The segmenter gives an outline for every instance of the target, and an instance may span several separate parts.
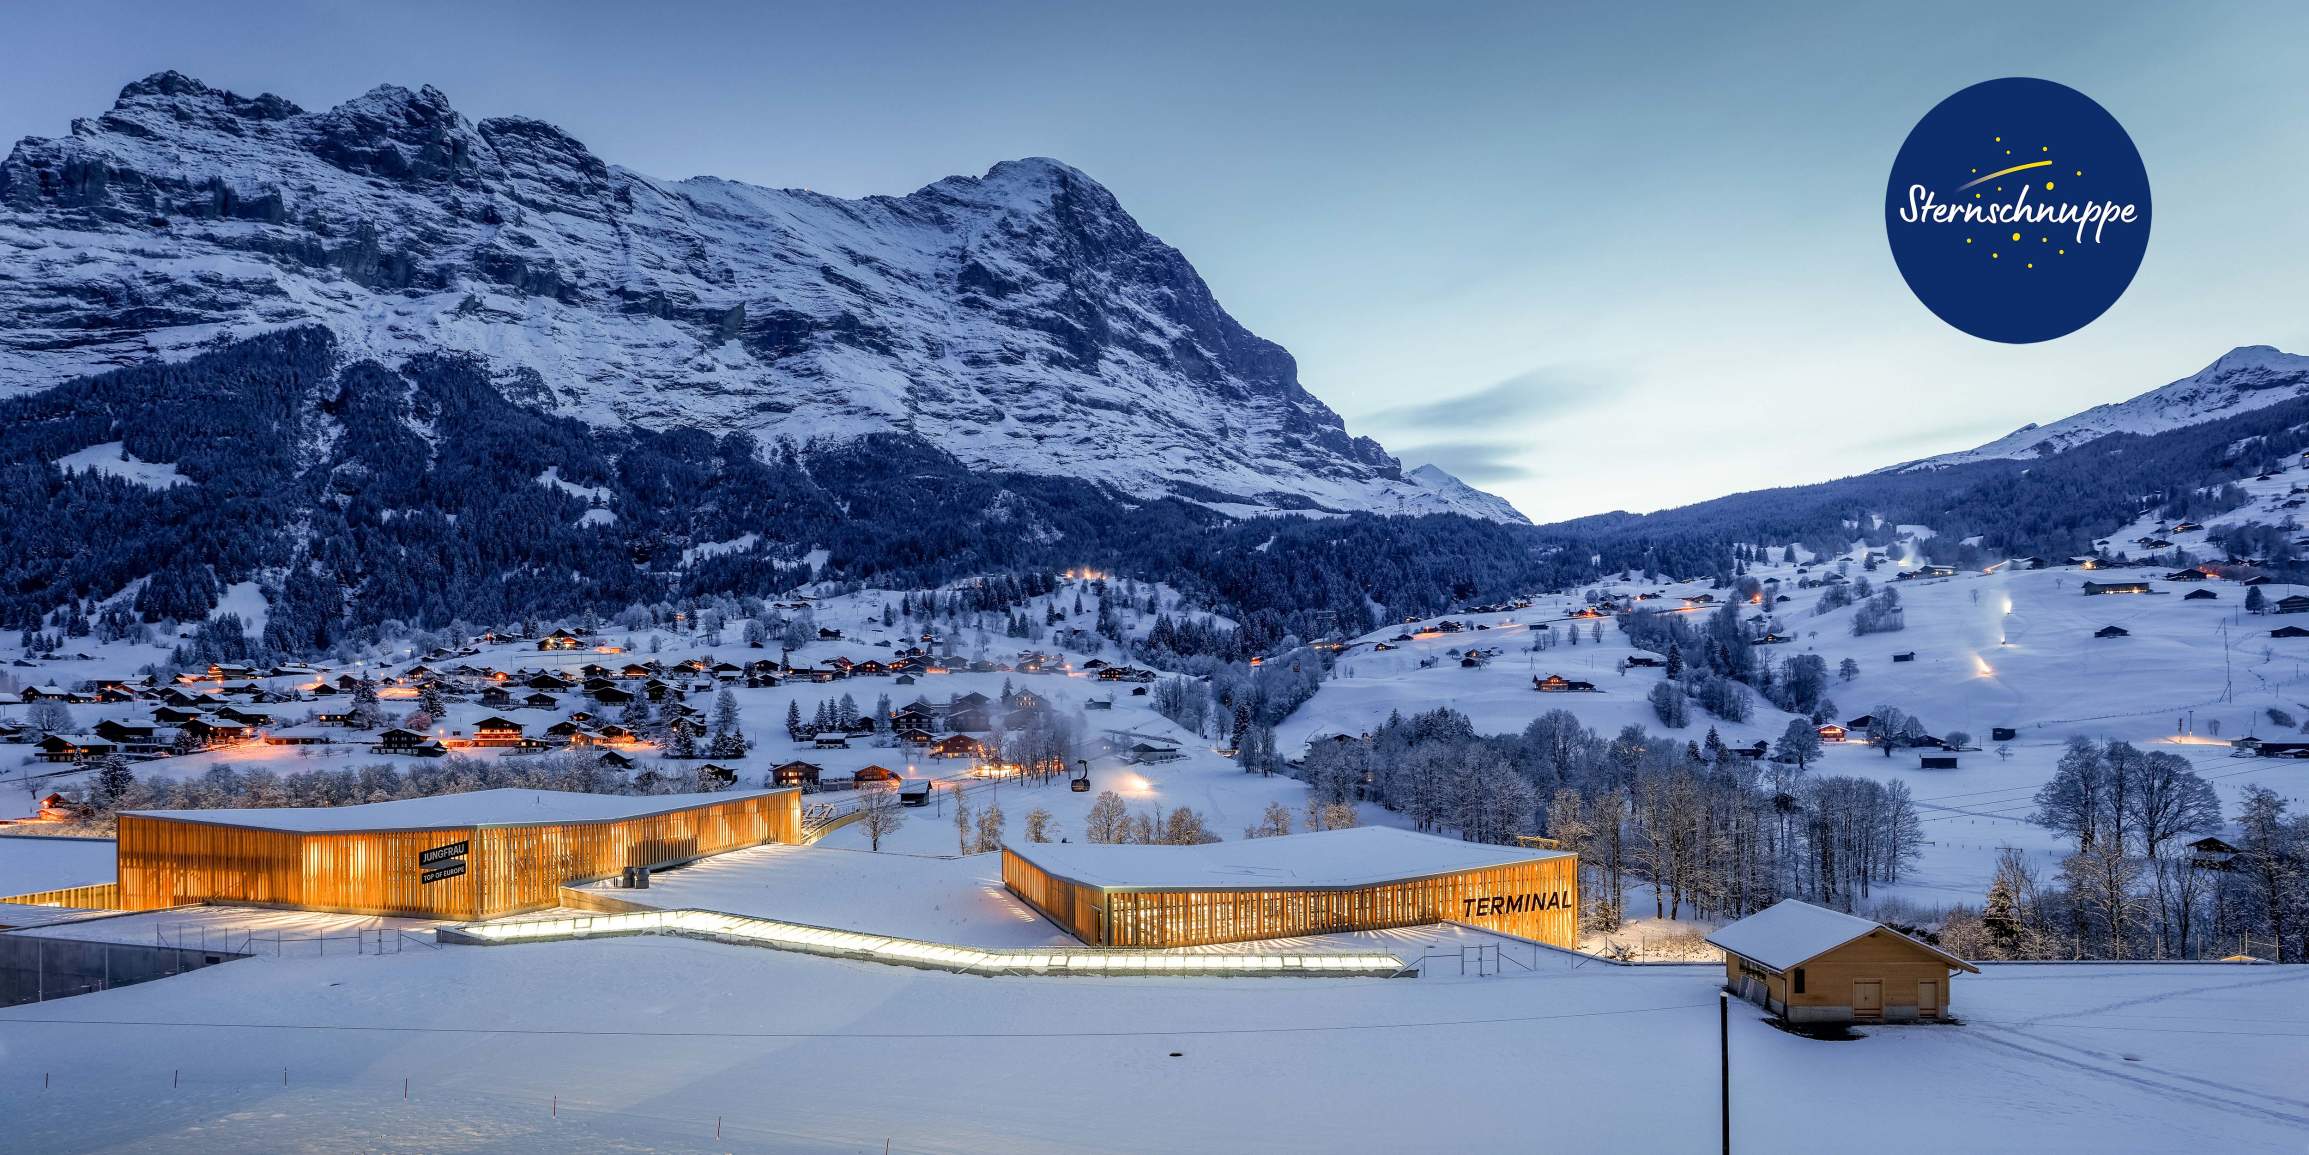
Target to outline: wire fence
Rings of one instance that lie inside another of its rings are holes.
[[[203,922],[164,923],[155,927],[154,945],[182,950],[282,958],[309,958],[351,955],[396,955],[408,949],[441,949],[432,932],[388,927],[365,927],[324,930],[271,927],[219,926]]]

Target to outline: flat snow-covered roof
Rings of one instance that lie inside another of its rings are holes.
[[[1186,846],[1071,843],[1012,843],[1007,848],[1048,873],[1089,885],[1115,889],[1266,888],[1279,889],[1367,885],[1568,856],[1567,852],[1481,844],[1384,827],[1359,828]]]
[[[519,825],[618,820],[755,796],[793,791],[792,787],[774,790],[739,790],[711,793],[634,796],[507,788],[335,807],[244,808],[134,811],[136,816],[297,832],[326,832],[425,829],[483,825]]]
[[[1777,971],[1785,971],[1881,929],[1968,970],[1975,969],[1963,960],[1869,920],[1788,898],[1769,908],[1721,928],[1706,937],[1706,942]]]

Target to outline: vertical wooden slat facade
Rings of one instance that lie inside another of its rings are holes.
[[[0,897],[2,903],[64,907],[94,910],[111,909],[117,906],[117,883],[99,883]]]
[[[764,843],[799,843],[802,834],[799,790],[787,789],[626,818],[513,824],[440,825],[421,829],[297,831],[231,825],[184,818],[123,814],[118,827],[119,909],[142,910],[209,900],[370,915],[475,920],[557,905],[560,887],[614,877],[630,866],[660,867]],[[464,874],[425,884],[419,855],[457,842],[469,843]]]
[[[1568,948],[1578,943],[1577,856],[1562,854],[1529,861],[1362,885],[1258,889],[1217,887],[1152,888],[1093,885],[1056,875],[1005,847],[1003,877],[1009,890],[1091,946],[1162,948],[1388,928],[1457,921]]]

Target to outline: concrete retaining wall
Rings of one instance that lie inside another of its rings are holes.
[[[226,951],[89,941],[18,934],[0,934],[0,1007],[44,1001],[167,977],[246,956]]]

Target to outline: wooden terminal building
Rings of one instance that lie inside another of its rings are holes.
[[[1569,852],[1471,843],[1379,826],[1188,846],[1026,843],[1004,847],[1003,880],[1012,892],[1091,946],[1163,948],[1409,926],[1454,921],[1570,948],[1578,939],[1578,858]]]
[[[788,789],[630,797],[529,789],[498,789],[340,807],[228,809],[127,812],[118,818],[118,908],[144,910],[201,902],[252,904],[360,914],[474,921],[555,906],[561,887],[616,877],[630,867],[662,867],[764,843],[798,843],[801,839],[800,792]]]
[[[1875,922],[1791,899],[1718,929],[1705,940],[1725,951],[1727,988],[1775,1013],[1782,1021],[1797,1024],[1938,1020],[1949,1017],[1949,982],[1957,971],[1980,973],[1970,962]]]

